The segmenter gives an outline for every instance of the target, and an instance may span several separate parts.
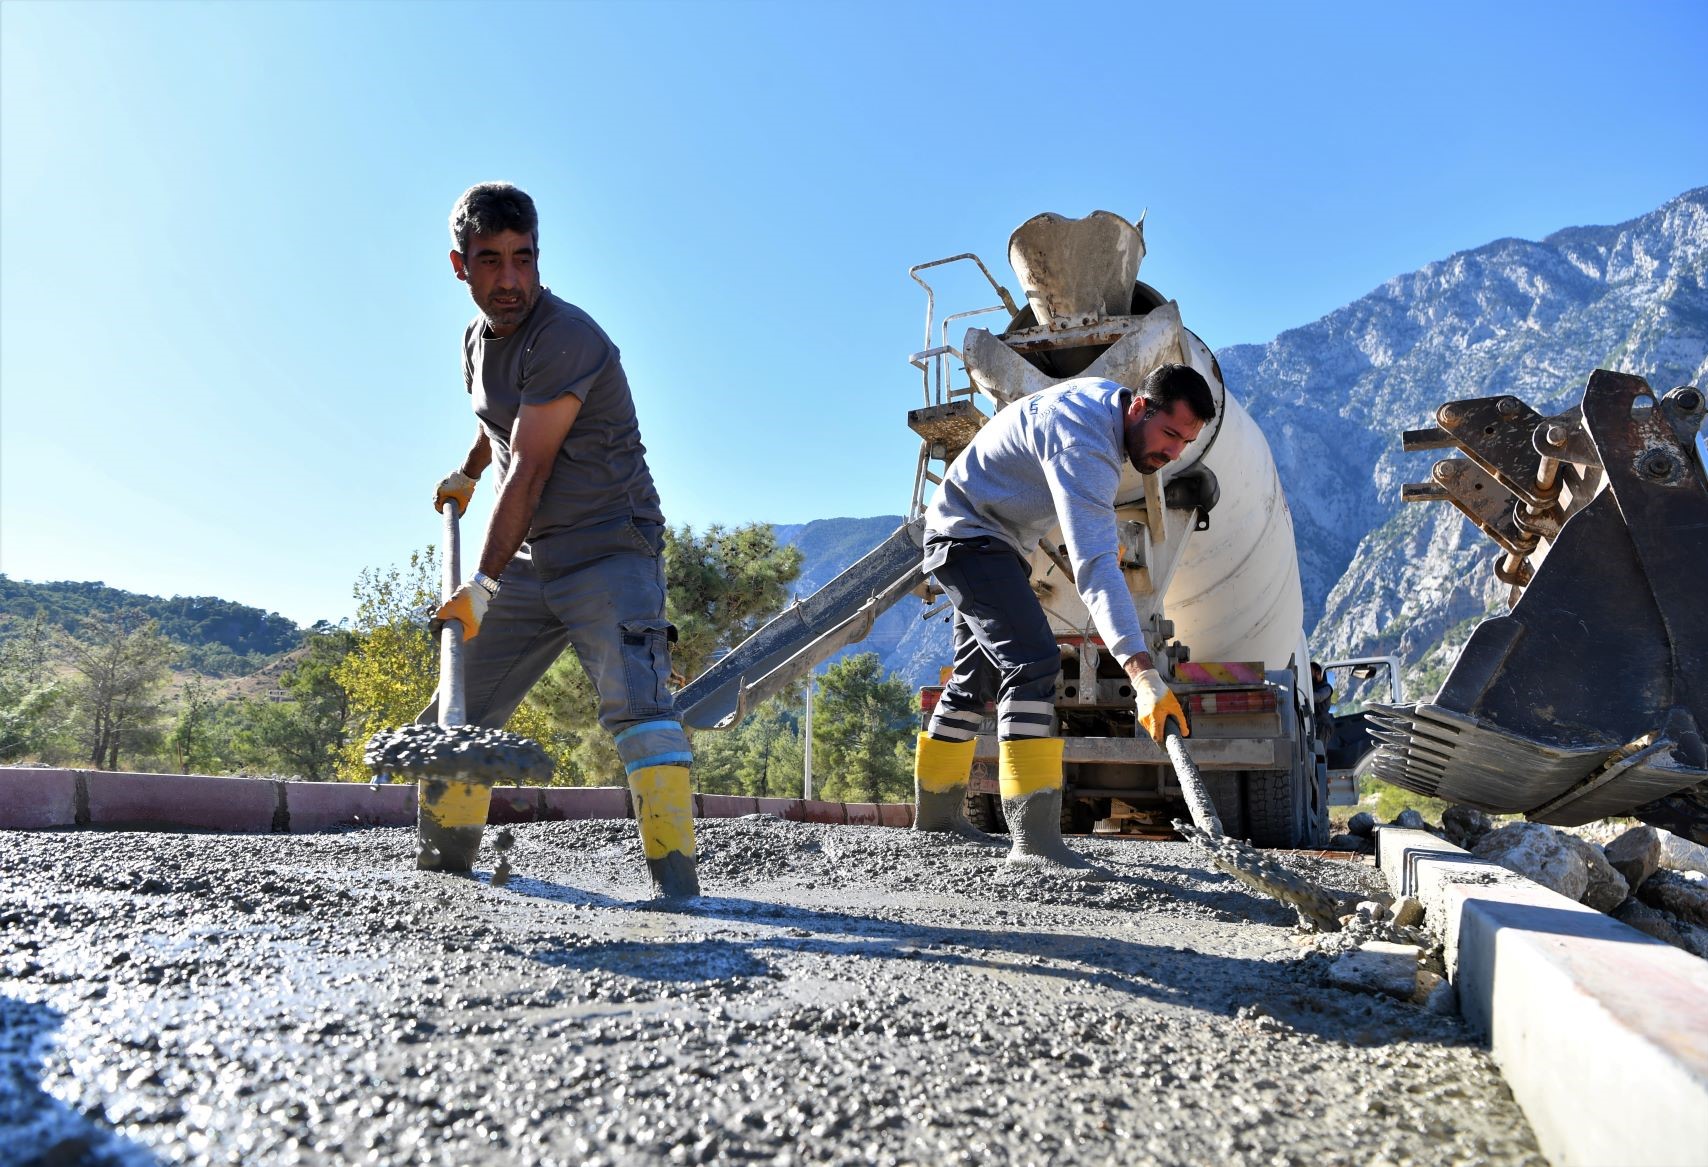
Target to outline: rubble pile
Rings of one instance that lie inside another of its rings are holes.
[[[1565,830],[1525,820],[1497,824],[1480,810],[1454,805],[1444,812],[1440,826],[1431,826],[1409,809],[1398,818],[1415,815],[1422,828],[1546,887],[1698,957],[1708,960],[1708,848],[1649,825],[1622,826],[1608,821]]]

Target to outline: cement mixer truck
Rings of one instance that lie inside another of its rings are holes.
[[[703,729],[728,727],[838,650],[863,638],[881,612],[909,596],[921,598],[932,616],[937,596],[920,570],[923,511],[943,472],[995,412],[1071,376],[1098,376],[1132,386],[1161,363],[1187,362],[1205,377],[1217,402],[1217,415],[1183,457],[1154,475],[1127,469],[1116,502],[1122,569],[1146,633],[1149,651],[1192,718],[1192,751],[1227,833],[1270,847],[1320,846],[1327,838],[1327,780],[1322,748],[1314,737],[1301,585],[1291,519],[1267,441],[1223,380],[1213,353],[1182,321],[1179,306],[1137,277],[1145,254],[1144,225],[1101,210],[1080,220],[1044,213],[1018,227],[1007,250],[1025,300],[1019,304],[977,255],[965,253],[916,265],[909,274],[925,291],[925,345],[908,359],[920,376],[922,401],[906,417],[920,444],[908,519],[890,537],[818,591],[787,609],[680,691],[677,707],[688,724]],[[1103,646],[1075,587],[1058,533],[1052,531],[1031,554],[1032,582],[1056,635],[1063,662],[1055,699],[1056,735],[1065,739],[1064,829],[1079,832],[1165,825],[1183,797],[1165,752],[1135,727],[1131,683]],[[979,736],[967,810],[974,823],[1001,830],[994,727],[987,725]],[[995,304],[943,313],[927,274],[954,264],[972,264],[991,290]],[[972,327],[951,344],[951,324],[987,314],[1002,318],[999,328]]]

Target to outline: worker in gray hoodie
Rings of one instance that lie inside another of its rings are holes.
[[[916,829],[982,838],[961,812],[979,724],[988,701],[997,701],[1000,793],[1012,840],[1010,863],[1088,867],[1061,839],[1064,740],[1054,733],[1054,700],[1061,650],[1029,581],[1029,551],[1059,523],[1077,589],[1108,651],[1133,679],[1138,723],[1160,744],[1170,716],[1189,734],[1184,711],[1153,665],[1120,565],[1114,505],[1124,460],[1148,475],[1177,459],[1215,415],[1214,399],[1204,378],[1187,364],[1169,364],[1150,372],[1137,392],[1098,377],[1069,380],[1002,408],[949,468],[926,516],[923,566],[953,604],[953,671],[916,749]]]

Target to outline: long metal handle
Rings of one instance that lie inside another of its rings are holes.
[[[1224,834],[1222,825],[1204,786],[1201,775],[1186,746],[1176,719],[1170,716],[1164,726],[1165,747],[1173,763],[1177,778],[1184,794],[1193,823],[1202,831],[1218,837]]]
[[[446,620],[441,630],[439,649],[439,725],[447,727],[461,726],[467,721],[464,682],[464,631],[460,620]],[[454,499],[448,499],[442,510],[444,554],[442,558],[441,601],[448,601],[457,589],[461,578],[459,522],[460,504]]]

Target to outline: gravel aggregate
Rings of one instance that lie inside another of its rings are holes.
[[[1181,843],[1074,839],[1110,876],[1098,883],[1006,867],[985,848],[895,829],[798,824],[754,816],[700,822],[702,898],[665,907],[649,902],[643,857],[629,821],[528,824],[508,828],[507,883],[491,886],[493,831],[473,878],[414,871],[414,831],[379,830],[312,836],[0,833],[0,1162],[70,1164],[688,1164],[1543,1164],[1498,1070],[1457,1018],[1327,985],[1327,957],[1296,931],[1292,910],[1243,888]],[[1386,890],[1370,864],[1284,856],[1282,863],[1356,899]]]

